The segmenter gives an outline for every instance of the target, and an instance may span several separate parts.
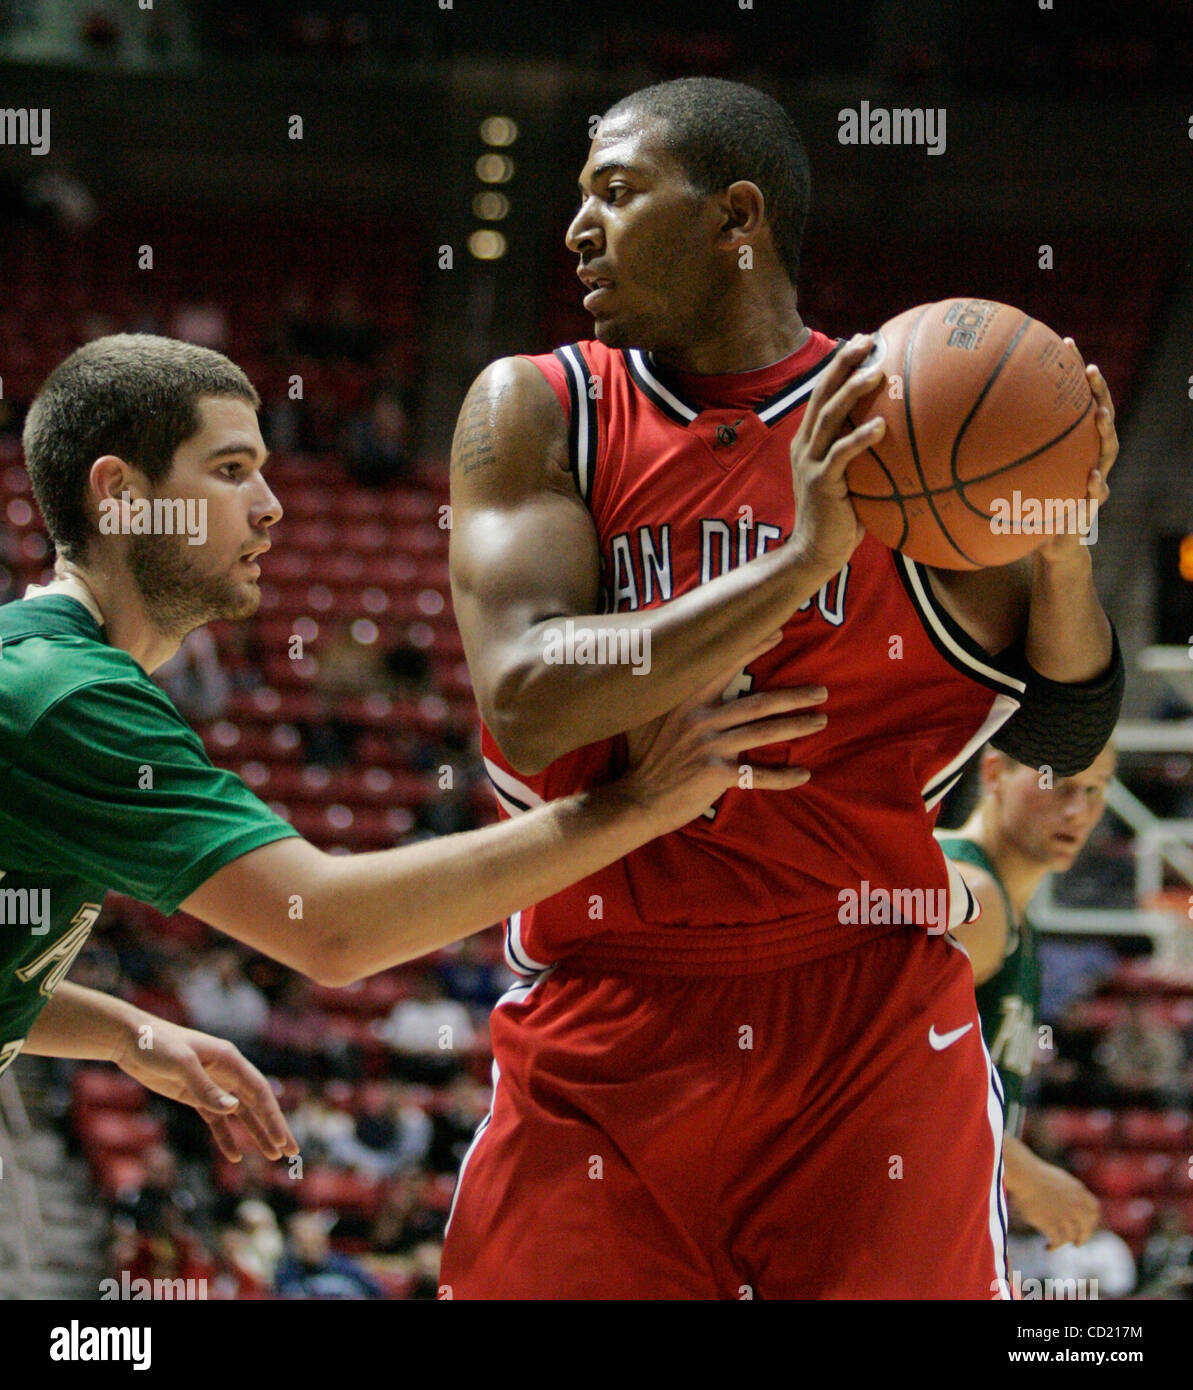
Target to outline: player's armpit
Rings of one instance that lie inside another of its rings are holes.
[[[981,906],[981,914],[976,920],[953,928],[951,934],[965,949],[971,960],[976,985],[980,985],[995,975],[1003,963],[1008,939],[1008,924],[1001,892],[991,875],[975,865],[961,861],[952,861]]]
[[[966,571],[928,568],[929,583],[934,597],[971,638],[990,655],[995,655],[1019,640],[1026,631],[1031,591],[1031,562],[1029,557],[1009,565]]]

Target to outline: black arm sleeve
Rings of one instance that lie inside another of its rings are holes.
[[[1071,777],[1089,766],[1112,736],[1122,704],[1125,681],[1124,665],[1117,635],[1112,625],[1112,653],[1108,670],[1089,681],[1075,684],[1055,682],[1041,675],[1027,662],[1025,637],[995,658],[999,668],[1027,682],[1018,712],[990,739],[993,747],[1026,766],[1050,766],[1055,777]]]

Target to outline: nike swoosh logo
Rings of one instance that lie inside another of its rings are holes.
[[[934,1050],[940,1051],[949,1047],[967,1033],[974,1025],[972,1021],[959,1028],[943,1034],[937,1034],[934,1024],[930,1029],[928,1042]]]

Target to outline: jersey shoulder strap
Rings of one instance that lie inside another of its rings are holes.
[[[557,347],[552,353],[523,356],[541,371],[560,401],[568,426],[569,464],[579,493],[586,505],[591,505],[595,465],[600,434],[596,402],[600,395],[591,367],[579,343]]]

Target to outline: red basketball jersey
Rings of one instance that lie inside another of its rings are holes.
[[[731,692],[816,684],[828,687],[826,729],[789,745],[760,751],[754,761],[807,766],[812,780],[787,793],[730,789],[707,815],[509,920],[506,930],[507,957],[513,969],[530,974],[570,955],[647,965],[682,942],[714,967],[740,965],[743,951],[773,965],[824,956],[901,928],[867,910],[876,890],[948,891],[949,876],[932,832],[938,805],[970,756],[1016,711],[1024,683],[1003,671],[935,603],[923,568],[866,536],[846,566],[786,622],[781,643],[750,666]],[[783,543],[795,518],[789,450],[809,395],[839,344],[816,332],[799,351],[770,368],[710,378],[667,372],[646,353],[582,341],[533,358],[568,412],[572,472],[599,534],[604,607],[614,613],[659,606]],[[626,766],[624,737],[579,748],[533,777],[513,771],[485,728],[482,749],[503,816],[607,780]]]

